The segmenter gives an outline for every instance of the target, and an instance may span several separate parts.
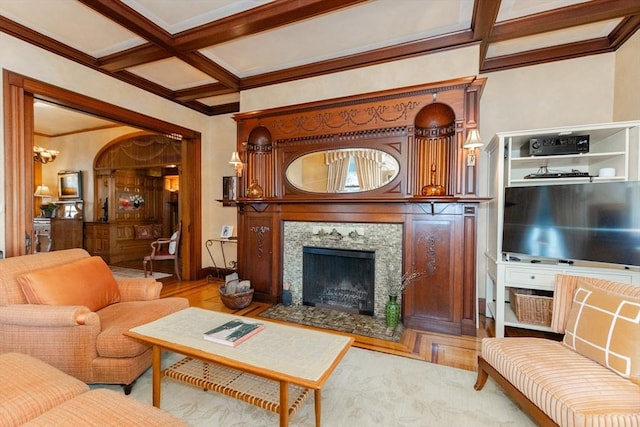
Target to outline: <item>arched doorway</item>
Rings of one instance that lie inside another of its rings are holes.
[[[32,236],[34,204],[33,199],[34,175],[33,154],[33,107],[34,99],[39,99],[153,132],[170,135],[178,135],[182,136],[181,151],[183,163],[180,179],[184,184],[181,194],[181,205],[179,215],[183,225],[182,268],[184,280],[193,280],[201,269],[201,184],[200,180],[201,162],[201,136],[199,132],[157,119],[39,81],[6,70],[3,72],[4,82],[5,129],[4,160],[5,195],[5,246],[6,256],[26,255],[25,236]]]

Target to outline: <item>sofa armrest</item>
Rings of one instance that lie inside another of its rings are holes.
[[[17,304],[0,308],[0,324],[5,325],[44,327],[64,327],[82,325],[89,325],[100,324],[100,320],[97,314],[90,311],[86,306],[58,306],[34,304]]]
[[[115,277],[116,281],[120,290],[121,298],[121,302],[140,301],[144,301],[158,299],[160,298],[160,292],[162,288],[162,283],[158,282],[153,278],[133,278]]]

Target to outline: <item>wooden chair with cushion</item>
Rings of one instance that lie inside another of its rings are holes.
[[[179,253],[182,224],[180,221],[177,229],[170,238],[161,238],[157,239],[151,243],[152,250],[150,255],[145,256],[143,259],[143,268],[145,277],[152,276],[153,274],[153,261],[158,260],[174,260],[174,271],[177,278],[181,280],[179,264]],[[146,269],[148,265],[150,269]]]

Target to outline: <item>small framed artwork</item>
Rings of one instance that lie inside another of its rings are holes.
[[[237,199],[237,176],[223,176],[223,186],[222,190],[223,196],[223,205],[231,205],[227,203]]]
[[[228,239],[228,238],[232,237],[233,230],[233,226],[229,225],[224,225],[222,228],[220,237],[224,239]]]
[[[63,200],[82,199],[82,175],[81,171],[58,171],[58,193],[59,199]]]

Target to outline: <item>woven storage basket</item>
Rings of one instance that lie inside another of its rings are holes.
[[[241,293],[226,295],[228,294],[224,294],[224,285],[220,285],[219,290],[220,298],[225,306],[231,309],[241,309],[247,307],[252,301],[254,289],[250,289],[249,291]]]
[[[542,295],[536,295],[534,290],[529,289],[509,288],[510,300],[511,307],[517,318],[520,322],[546,326],[550,326],[552,313],[553,297]]]

